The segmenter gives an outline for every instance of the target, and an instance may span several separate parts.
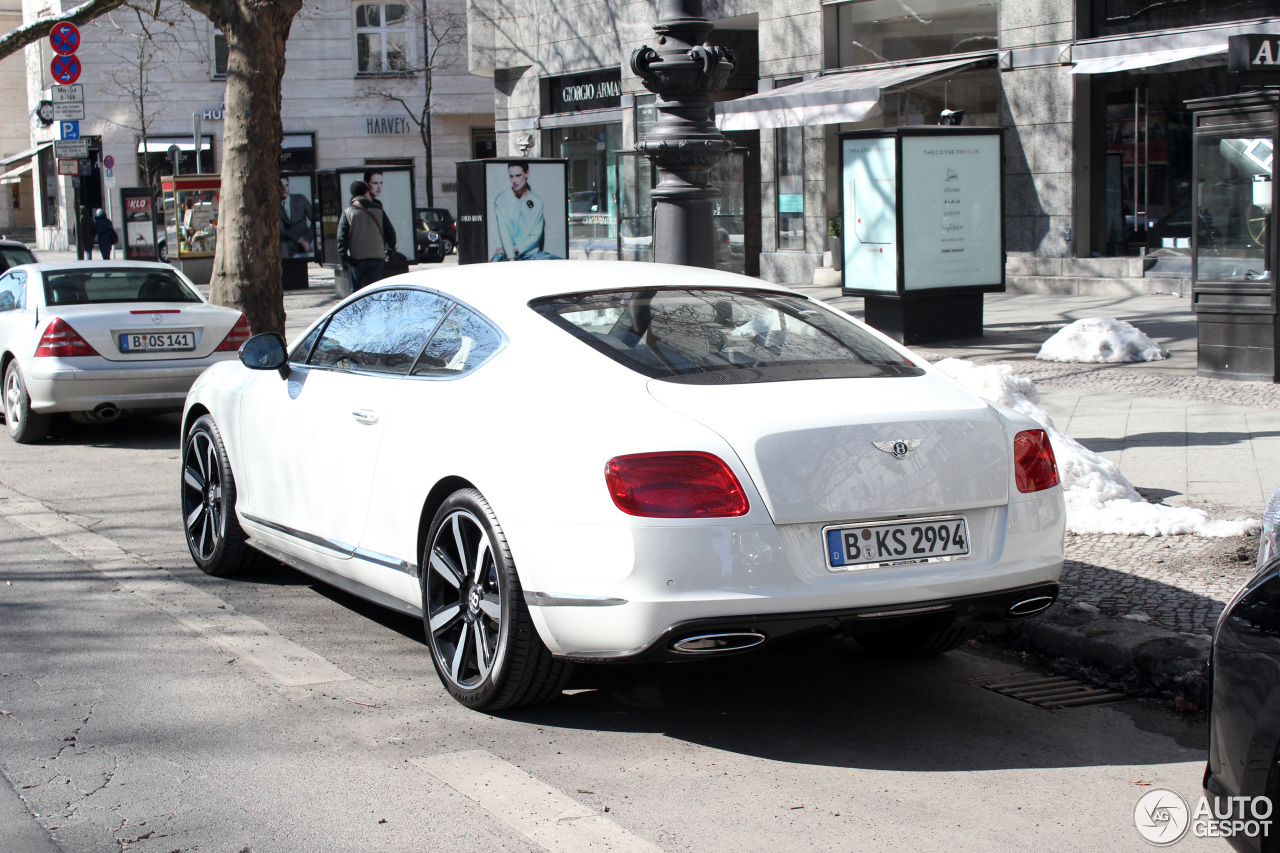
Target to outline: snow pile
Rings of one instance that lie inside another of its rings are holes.
[[[1017,412],[1041,424],[1049,435],[1061,478],[1067,513],[1067,529],[1077,533],[1102,533],[1152,535],[1194,534],[1212,537],[1234,536],[1261,529],[1259,521],[1251,519],[1229,521],[1212,519],[1203,511],[1187,507],[1171,507],[1146,502],[1114,464],[1086,448],[1056,428],[1048,414],[1038,405],[1039,398],[1034,384],[1003,364],[981,365],[960,359],[948,358],[936,362],[934,366],[986,400]]]
[[[1168,352],[1161,349],[1158,344],[1140,330],[1125,321],[1105,317],[1081,319],[1065,326],[1043,343],[1037,359],[1048,361],[1079,363],[1113,363],[1161,360],[1168,357]]]

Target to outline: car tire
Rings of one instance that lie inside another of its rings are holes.
[[[446,256],[451,254],[455,251],[455,246],[453,242],[446,238],[443,238],[441,244],[442,254]]]
[[[4,373],[3,384],[3,404],[7,430],[11,438],[16,442],[22,444],[31,444],[43,441],[49,434],[52,416],[32,411],[30,398],[16,360],[11,360]]]
[[[951,651],[970,641],[979,633],[979,629],[972,626],[953,626],[939,630],[913,629],[861,636],[856,638],[863,650],[877,657],[899,659],[931,657]]]
[[[184,536],[194,562],[204,573],[221,577],[236,575],[254,568],[258,564],[259,553],[247,545],[247,538],[235,514],[236,492],[235,482],[220,433],[212,417],[206,414],[194,422],[183,438],[181,496]]]
[[[163,262],[167,263],[168,261],[167,241],[159,244],[157,251],[157,255],[159,262]]]
[[[481,493],[471,488],[453,493],[436,512],[427,537],[421,564],[424,629],[432,660],[442,684],[455,700],[473,710],[494,711],[544,703],[559,695],[570,675],[572,663],[552,657],[534,627],[507,542],[496,516]]]

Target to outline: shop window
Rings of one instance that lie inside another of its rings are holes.
[[[219,29],[215,29],[213,36],[213,78],[218,79],[226,79],[228,64],[228,49],[227,40],[223,32]]]
[[[543,147],[553,156],[567,159],[569,238],[571,257],[616,257],[617,219],[614,203],[617,189],[617,153],[621,139],[621,123],[597,124],[548,130]]]
[[[1091,28],[1093,36],[1108,36],[1241,21],[1253,18],[1273,17],[1276,13],[1275,0],[1235,0],[1229,3],[1207,3],[1202,0],[1164,0],[1154,3],[1149,0],[1097,0],[1095,8],[1100,7],[1101,13]]]
[[[993,50],[997,47],[997,6],[994,0],[924,0],[907,5],[893,0],[855,0],[836,7],[837,32],[836,65],[844,67]]]
[[[386,74],[403,73],[409,70],[412,60],[411,49],[412,41],[409,28],[408,7],[405,3],[387,2],[359,3],[355,8],[356,20],[356,41],[357,73],[362,74]]]
[[[472,128],[472,153],[473,159],[491,159],[497,157],[496,134],[493,128]]]
[[[792,127],[775,129],[775,148],[777,203],[777,247],[779,251],[803,251],[805,247],[804,149],[803,128]]]

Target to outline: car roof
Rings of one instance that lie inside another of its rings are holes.
[[[90,271],[94,269],[141,269],[159,271],[177,272],[174,267],[166,263],[137,261],[74,261],[44,262],[21,265],[21,269],[42,272],[83,271]]]
[[[29,246],[21,241],[5,239],[0,239],[0,248],[21,248],[27,250],[28,252],[32,252]]]
[[[738,274],[687,266],[605,260],[546,260],[522,262],[481,263],[448,268],[417,271],[384,280],[378,287],[411,284],[435,289],[452,296],[497,319],[519,312],[533,299],[564,294],[633,289],[732,288],[795,293],[787,288]]]

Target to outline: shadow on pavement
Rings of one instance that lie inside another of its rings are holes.
[[[126,415],[115,421],[107,423],[79,423],[64,415],[55,417],[49,436],[45,443],[52,445],[84,446],[125,449],[178,449],[180,442],[180,412],[160,415]]]
[[[1123,438],[1088,438],[1072,437],[1094,453],[1139,447],[1221,447],[1246,444],[1257,438],[1270,438],[1280,436],[1280,431],[1262,431],[1250,433],[1238,432],[1169,432],[1130,433]]]

